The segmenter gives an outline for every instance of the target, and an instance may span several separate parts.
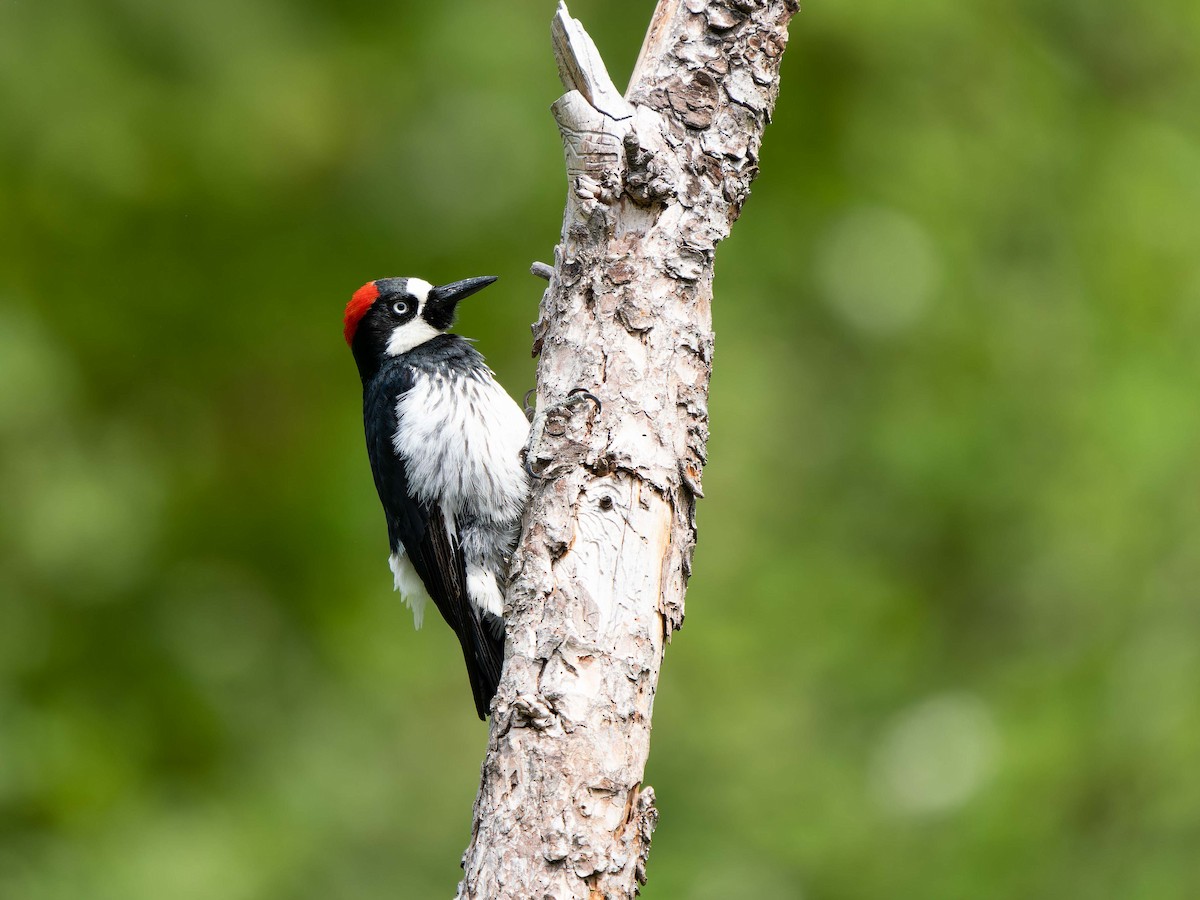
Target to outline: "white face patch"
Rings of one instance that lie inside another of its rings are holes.
[[[435,337],[441,333],[428,324],[419,314],[418,316],[393,330],[386,348],[386,353],[390,356],[397,356],[407,352]]]
[[[407,291],[418,300],[419,305],[419,309],[423,309],[424,305],[433,286],[428,282],[418,278],[407,278]]]
[[[392,331],[385,352],[390,356],[398,356],[411,350],[441,333],[428,324],[422,316],[429,294],[433,287],[430,283],[418,278],[407,278],[407,291],[417,300],[417,313],[412,319]]]

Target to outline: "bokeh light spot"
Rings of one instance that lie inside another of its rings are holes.
[[[900,714],[884,734],[871,765],[871,782],[877,801],[886,809],[903,814],[917,815],[946,812],[959,808],[974,796],[992,774],[996,761],[998,738],[993,716],[980,697],[967,693],[947,693],[923,701]]]
[[[815,275],[821,296],[839,317],[858,330],[874,335],[890,335],[913,325],[926,310],[941,280],[941,265],[936,248],[925,229],[910,217],[892,209],[864,207],[852,210],[833,223],[817,246]]]

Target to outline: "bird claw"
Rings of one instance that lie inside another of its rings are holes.
[[[530,397],[536,392],[536,388],[533,388],[526,392],[523,398],[523,411],[528,421],[532,422],[536,411],[534,407],[529,404]]]
[[[549,410],[546,422],[546,432],[556,437],[565,434],[565,409],[581,402],[590,401],[595,407],[597,412],[602,411],[602,403],[594,394],[579,386],[569,391],[566,399]],[[532,480],[547,480],[545,469],[541,472],[536,471],[528,449],[522,449],[521,460],[524,471]],[[532,422],[534,411],[528,407],[529,398],[535,389],[526,393],[524,400],[526,407],[526,414]],[[556,416],[554,410],[559,410]]]
[[[562,405],[570,405],[585,400],[589,400],[595,405],[597,413],[602,412],[603,407],[601,401],[592,393],[581,387],[577,387],[569,391],[567,398]]]
[[[526,474],[531,478],[537,480],[544,480],[544,476],[535,471],[529,457],[528,451],[523,449],[521,455],[522,466]]]

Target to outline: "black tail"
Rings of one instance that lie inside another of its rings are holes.
[[[497,690],[502,670],[504,650],[504,632],[503,621],[487,613],[482,613],[483,622],[477,614],[468,613],[462,629],[458,635],[462,648],[477,713],[481,720],[486,720],[489,713],[490,704]]]
[[[427,517],[416,537],[405,539],[404,522],[389,526],[394,548],[398,538],[409,551],[408,556],[433,602],[458,638],[462,648],[477,712],[481,720],[487,718],[490,703],[496,692],[500,678],[504,651],[504,631],[502,619],[482,612],[468,598],[466,568],[461,548],[446,524],[440,506],[405,507],[415,509]]]

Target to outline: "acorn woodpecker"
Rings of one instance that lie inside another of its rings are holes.
[[[436,287],[418,278],[388,278],[369,282],[354,293],[344,314],[344,337],[352,351],[363,384],[366,443],[374,480],[386,517],[394,583],[413,612],[416,628],[420,628],[428,595],[455,633],[462,647],[477,712],[484,720],[498,684],[503,660],[503,589],[530,485],[520,457],[530,428],[523,412],[495,380],[482,355],[464,337],[445,333],[453,322],[458,302],[497,280],[490,276],[467,279]]]

